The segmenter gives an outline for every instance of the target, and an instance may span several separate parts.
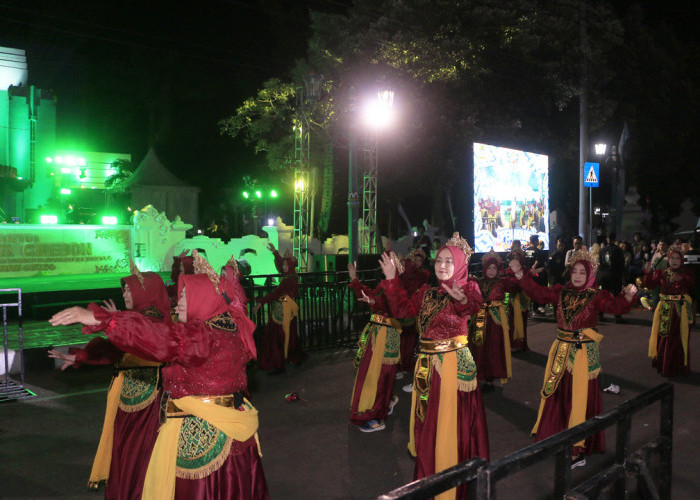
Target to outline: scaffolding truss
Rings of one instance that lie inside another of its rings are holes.
[[[378,156],[378,142],[376,132],[368,133],[364,142],[364,158],[366,169],[363,176],[362,219],[362,225],[360,229],[360,253],[365,254],[375,254],[379,252],[377,245],[378,234],[377,219],[377,178]]]
[[[308,246],[311,228],[310,220],[312,208],[313,189],[309,166],[310,150],[310,137],[309,128],[306,123],[305,108],[302,104],[301,114],[303,119],[297,121],[294,128],[295,148],[294,195],[293,230],[292,241],[292,252],[298,263],[298,270],[303,271],[308,271]],[[303,92],[299,88],[297,92]]]

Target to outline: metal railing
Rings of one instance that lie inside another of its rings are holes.
[[[491,500],[496,499],[496,483],[506,477],[554,456],[555,460],[553,497],[579,500],[597,498],[606,488],[612,488],[612,498],[621,499],[627,496],[627,475],[636,476],[639,488],[652,498],[671,499],[672,472],[673,385],[665,383],[617,406],[612,410],[597,416],[573,428],[564,431],[488,464],[482,458],[474,458],[434,475],[408,484],[379,497],[378,500],[421,499],[428,498],[462,484],[468,485],[470,499]],[[578,485],[572,485],[571,469],[572,449],[574,444],[613,425],[617,425],[614,463]],[[651,405],[660,401],[660,424],[659,437],[643,446],[635,452],[631,452],[631,422],[633,414]],[[653,481],[648,463],[652,452],[659,455],[658,487]]]
[[[299,273],[299,296],[296,300],[299,310],[297,321],[299,338],[305,350],[311,350],[342,346],[353,346],[357,341],[360,333],[369,319],[370,311],[366,305],[358,302],[354,293],[348,286],[348,272],[337,272]],[[259,326],[256,330],[256,341],[258,341],[268,321],[270,304],[264,304],[254,316],[252,311],[256,298],[263,297],[275,289],[281,276],[276,274],[249,276],[242,282],[249,300],[249,316]],[[361,282],[373,289],[381,279],[379,269],[358,271]],[[255,281],[259,282],[264,280],[264,285],[254,285]]]
[[[3,316],[3,344],[4,378],[0,382],[0,402],[22,399],[36,396],[34,393],[25,388],[25,368],[23,346],[22,307],[22,290],[18,288],[0,289],[0,297],[3,297],[16,295],[16,300],[0,304]],[[14,359],[10,359],[8,324],[8,308],[17,308],[18,316],[18,348],[20,367],[20,382],[19,384],[10,378],[10,373]]]

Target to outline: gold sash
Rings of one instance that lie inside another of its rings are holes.
[[[559,330],[558,337],[552,345],[548,357],[538,413],[537,420],[531,432],[533,435],[537,433],[546,399],[555,391],[564,372],[571,348],[577,343],[595,342],[600,343],[604,337],[591,328],[585,328],[578,332],[570,332]],[[583,347],[579,347],[575,353],[572,374],[572,391],[571,412],[569,417],[568,428],[578,425],[585,421],[587,404],[589,376],[587,350]],[[584,441],[577,442],[574,446],[583,446]]]
[[[291,320],[298,315],[298,306],[294,300],[288,295],[284,295],[278,300],[282,303],[283,315],[282,326],[285,334],[284,349],[284,359],[287,359],[288,353],[290,334],[290,328]]]
[[[660,334],[667,336],[668,332],[660,333],[661,319],[664,307],[674,307],[674,302],[682,302],[680,316],[680,333],[681,341],[684,353],[684,366],[688,366],[688,353],[689,327],[691,320],[689,317],[689,311],[691,311],[692,299],[689,295],[672,295],[660,294],[659,298],[659,302],[654,313],[652,328],[648,349],[648,356],[653,359],[658,356],[658,338]]]
[[[175,493],[176,464],[179,436],[183,418],[168,418],[165,424],[161,426],[155,445],[153,449],[147,471],[143,490],[142,499],[147,500],[173,500]],[[258,412],[248,401],[244,400],[246,410],[242,411],[218,404],[215,398],[204,396],[188,396],[171,401],[179,411],[205,420],[219,429],[229,437],[240,442],[246,441],[256,434],[258,427]]]

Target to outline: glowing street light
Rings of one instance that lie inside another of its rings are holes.
[[[249,193],[247,191],[243,191],[243,193],[242,194],[245,199],[249,199]]]
[[[377,98],[366,103],[363,112],[363,118],[366,125],[371,128],[376,129],[381,129],[385,128],[392,123],[394,115],[393,110],[393,105],[394,91],[385,90],[377,92]]]
[[[256,190],[255,193],[255,194],[258,199],[262,198],[262,192],[260,190]]]
[[[598,143],[594,145],[596,155],[601,156],[605,155],[607,149],[607,145],[603,143]]]

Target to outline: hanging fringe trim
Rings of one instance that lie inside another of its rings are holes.
[[[472,380],[463,380],[459,378],[459,372],[458,374],[457,383],[457,387],[459,391],[466,392],[470,392],[475,390],[478,386],[478,382],[476,378],[476,372],[474,372]],[[430,359],[433,369],[435,369],[442,379],[442,361],[440,360],[438,355],[431,355]]]
[[[222,466],[229,456],[233,440],[231,438],[227,438],[225,443],[220,452],[216,457],[205,465],[196,469],[187,469],[179,467],[176,467],[176,477],[183,479],[202,479],[210,475],[216,471]]]

